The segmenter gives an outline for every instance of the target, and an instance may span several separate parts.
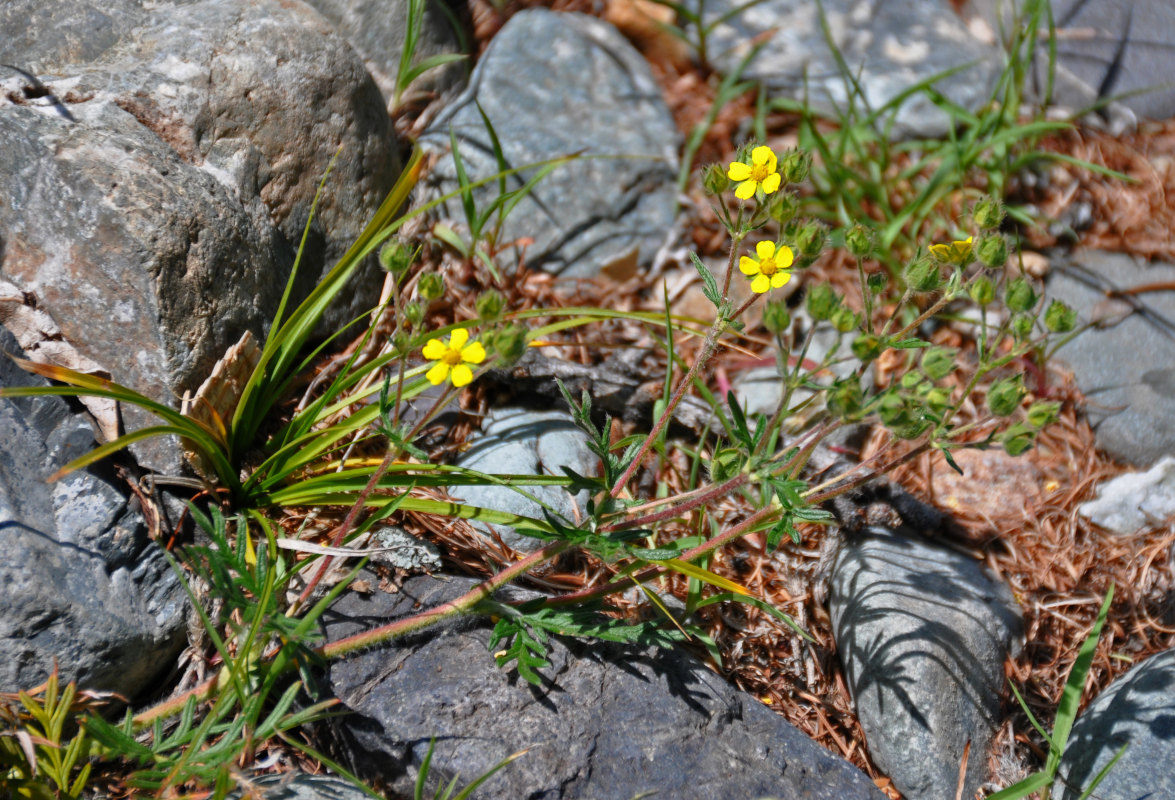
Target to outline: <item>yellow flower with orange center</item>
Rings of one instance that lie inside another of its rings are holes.
[[[730,163],[727,174],[728,178],[739,183],[735,191],[736,197],[741,200],[750,199],[760,187],[766,195],[778,190],[782,181],[778,168],[778,162],[775,154],[768,146],[758,146],[752,150],[750,163],[734,162]]]
[[[790,268],[794,261],[793,251],[786,245],[778,248],[774,242],[762,241],[756,244],[756,252],[758,260],[745,256],[741,257],[739,263],[740,272],[752,279],[751,288],[754,293],[762,294],[773,288],[779,288],[788,283],[791,277]]]
[[[422,350],[423,358],[437,362],[426,372],[426,377],[432,385],[438,385],[450,378],[455,387],[462,387],[472,382],[473,372],[469,365],[479,365],[486,359],[486,352],[482,344],[478,342],[468,343],[470,333],[461,327],[453,331],[447,343],[437,339],[429,339]]]

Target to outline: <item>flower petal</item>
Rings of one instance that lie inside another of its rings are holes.
[[[774,171],[763,180],[762,186],[765,193],[769,194],[779,190],[781,183],[781,175],[777,172]]]
[[[794,262],[794,254],[790,247],[783,245],[778,251],[775,257],[776,265],[781,269],[786,269],[792,266]]]
[[[772,288],[781,288],[789,282],[792,274],[789,271],[781,270],[771,276],[771,284]]]
[[[438,360],[444,357],[447,351],[447,347],[438,339],[433,338],[428,340],[422,350],[422,354],[425,359],[432,360]]]
[[[762,294],[768,291],[771,285],[771,281],[767,276],[760,274],[753,279],[751,286],[752,291],[757,294]]]
[[[439,385],[445,381],[448,376],[450,368],[448,364],[443,361],[439,361],[428,370],[426,377],[433,386]]]
[[[467,385],[472,381],[473,375],[471,369],[464,364],[460,364],[452,368],[452,382],[455,387],[462,387]]]
[[[449,343],[450,348],[459,351],[464,347],[469,338],[469,333],[467,329],[463,328],[457,328],[452,332]]]
[[[756,165],[763,165],[768,164],[776,158],[773,152],[768,146],[758,146],[752,150],[752,163]],[[774,166],[771,170],[774,171]]]
[[[739,268],[741,273],[748,276],[753,276],[759,274],[760,270],[759,263],[752,259],[746,256],[741,256],[739,263]]]
[[[474,342],[460,351],[461,358],[463,362],[474,364],[480,364],[486,359],[486,353],[484,347],[480,342]]]
[[[770,259],[775,255],[776,246],[774,242],[767,240],[756,243],[756,252],[759,257],[760,261]]]
[[[740,162],[732,162],[729,166],[727,175],[730,180],[737,181],[745,181],[751,174],[751,167],[744,163]]]
[[[756,187],[756,182],[752,180],[746,180],[739,184],[735,191],[736,198],[743,200],[749,199],[754,195]]]

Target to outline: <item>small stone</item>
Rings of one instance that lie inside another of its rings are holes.
[[[1100,526],[1122,534],[1132,534],[1143,528],[1162,524],[1175,515],[1175,458],[1166,456],[1147,471],[1121,475],[1099,486],[1097,499],[1078,506],[1078,512]]]

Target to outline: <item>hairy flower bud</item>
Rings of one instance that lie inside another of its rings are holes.
[[[1005,209],[1001,202],[991,197],[986,197],[976,203],[972,211],[972,217],[975,223],[979,228],[987,230],[995,230],[1002,224],[1005,214]]]
[[[862,334],[854,339],[851,346],[852,353],[860,360],[864,362],[872,361],[879,357],[884,348],[885,343],[882,338],[874,334]]]
[[[806,257],[815,257],[822,251],[827,239],[827,233],[823,225],[817,222],[811,222],[801,228],[796,234],[795,240],[796,248]]]
[[[941,281],[940,267],[935,261],[929,258],[922,257],[914,260],[906,267],[904,275],[907,285],[916,292],[932,292],[939,288]]]
[[[382,268],[387,272],[398,275],[410,267],[415,257],[415,252],[400,241],[392,240],[384,244],[379,251],[379,260]]]
[[[981,276],[972,282],[968,289],[970,297],[980,306],[986,306],[993,302],[995,294],[994,284],[988,279]]]
[[[819,321],[829,320],[840,305],[840,300],[835,291],[827,284],[819,284],[810,290],[807,297],[807,309],[814,320]]]
[[[519,324],[510,324],[500,329],[493,334],[490,343],[492,351],[498,356],[501,365],[508,366],[518,361],[526,351],[527,345],[526,339],[527,329]]]
[[[875,243],[873,231],[861,224],[857,224],[845,231],[845,246],[851,255],[858,259],[868,258],[874,251]]]
[[[410,328],[414,328],[420,325],[423,320],[425,310],[422,304],[417,302],[411,302],[404,305],[402,309],[402,313]]]
[[[1056,333],[1066,333],[1073,330],[1076,325],[1077,319],[1076,312],[1060,300],[1053,300],[1048,307],[1044,316],[1045,324],[1049,331]]]
[[[846,333],[854,329],[858,325],[859,319],[857,315],[850,309],[844,306],[839,306],[833,313],[830,320],[834,328],[842,333]]]
[[[727,171],[717,164],[710,164],[705,169],[703,173],[702,183],[704,188],[707,193],[713,196],[718,196],[729,189],[731,182],[727,175]]]
[[[866,281],[868,290],[873,296],[880,295],[884,290],[888,283],[889,277],[887,273],[883,271],[868,274]]]
[[[479,316],[484,320],[488,322],[496,321],[501,315],[506,305],[506,300],[502,293],[496,290],[490,289],[480,295],[475,302],[475,308]]]
[[[1024,390],[1019,376],[1005,379],[993,384],[988,391],[986,400],[988,409],[997,417],[1004,417],[1013,413],[1018,407],[1024,395]]]
[[[1005,295],[1005,303],[1009,310],[1016,312],[1026,312],[1035,306],[1038,298],[1031,285],[1023,277],[1015,279],[1008,284]]]
[[[1025,424],[1018,424],[1008,427],[997,439],[1010,456],[1018,456],[1033,446],[1035,439],[1035,431]]]
[[[987,267],[993,269],[1003,267],[1007,260],[1007,243],[1003,236],[993,235],[981,239],[976,249],[976,254],[979,261]]]
[[[785,226],[794,219],[799,209],[799,204],[794,195],[786,191],[781,191],[772,196],[769,207],[769,214],[781,227]]]
[[[811,154],[801,151],[792,151],[785,154],[779,164],[779,170],[785,182],[792,184],[802,183],[808,176],[811,163]]]
[[[424,299],[430,301],[438,299],[443,295],[445,286],[443,277],[437,273],[428,273],[421,276],[417,286],[417,293]]]
[[[1061,404],[1057,402],[1039,402],[1032,405],[1028,410],[1026,414],[1027,420],[1029,424],[1038,429],[1042,428],[1058,420]]]
[[[786,331],[791,321],[790,314],[785,303],[778,301],[769,301],[764,308],[762,318],[764,327],[772,334],[779,335]]]

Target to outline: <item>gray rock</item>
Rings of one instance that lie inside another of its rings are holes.
[[[436,120],[420,141],[433,152],[448,152],[450,127],[456,133],[461,157],[472,181],[498,173],[489,136],[475,103],[480,103],[500,139],[508,166],[519,167],[538,161],[580,153],[592,156],[566,164],[545,177],[508,217],[498,241],[504,244],[528,237],[534,240],[525,250],[526,266],[565,276],[586,277],[638,250],[640,263],[649,263],[673,223],[678,133],[647,63],[611,25],[593,17],[535,8],[516,13],[497,35],[472,74],[470,89]],[[438,196],[456,189],[454,161],[446,154],[430,174],[430,189]],[[465,227],[459,201],[449,201],[443,215]],[[495,184],[475,194],[479,208],[484,209],[498,190]],[[521,187],[526,176],[508,179],[508,191]]]
[[[1157,316],[1132,315],[1106,329],[1086,331],[1058,352],[1058,360],[1069,364],[1087,401],[1085,410],[1096,432],[1097,445],[1118,460],[1146,467],[1175,450],[1175,331],[1169,324],[1175,321],[1175,293],[1151,292],[1138,295],[1136,299],[1154,311]],[[1071,257],[1072,271],[1066,263],[1053,270],[1046,288],[1049,296],[1066,302],[1076,310],[1082,320],[1115,318],[1131,309],[1120,301],[1108,301],[1103,290],[1090,287],[1081,279],[1093,277],[1107,288],[1125,289],[1142,284],[1175,280],[1175,266],[1157,263],[1146,266],[1127,255],[1094,251],[1079,251]]]
[[[599,459],[587,446],[587,438],[565,411],[531,411],[520,408],[499,408],[490,410],[481,433],[471,437],[468,448],[457,461],[458,466],[494,475],[519,475],[542,474],[564,476],[563,467],[568,467],[583,476],[599,475]],[[506,486],[484,486],[455,486],[449,492],[471,505],[538,519],[544,519],[542,505]],[[589,493],[584,489],[573,496],[563,487],[551,486],[520,487],[552,508],[567,520],[575,520],[581,516]],[[533,550],[542,544],[541,540],[518,533],[508,525],[475,523],[482,531],[498,534],[507,545],[518,550]]]
[[[436,740],[428,791],[459,774],[458,786],[466,785],[511,754],[530,747],[530,751],[493,776],[473,797],[626,800],[654,790],[662,797],[703,800],[770,795],[785,800],[882,798],[875,786],[858,770],[814,743],[754,698],[733,688],[703,665],[676,651],[550,639],[548,682],[539,690],[497,665],[487,647],[491,625],[486,619],[467,619],[331,664],[329,678],[333,692],[354,712],[336,720],[357,771],[377,780],[391,796],[410,796],[416,772],[433,736]],[[413,578],[396,594],[344,595],[327,614],[329,640],[451,600],[474,585],[469,579]]]
[[[1175,7],[1167,0],[1052,0],[1052,10],[1058,32],[1056,50],[1058,103],[1079,110],[1110,98],[1140,116],[1158,119],[1175,117],[1175,88],[1168,77],[1175,72]],[[996,32],[1008,30],[1015,11],[1023,6],[1023,0],[971,0],[972,7]],[[1038,73],[1042,78],[1049,57],[1044,43],[1036,51]]]
[[[876,110],[912,86],[957,66],[964,69],[935,83],[935,89],[953,102],[970,110],[977,110],[989,97],[1003,59],[996,47],[974,39],[948,4],[935,0],[890,0],[886,2],[861,2],[857,0],[824,0],[823,5],[832,40],[861,86],[870,109]],[[709,34],[707,46],[715,64],[726,74],[736,69],[762,35],[768,35],[765,45],[747,65],[741,76],[761,81],[778,95],[805,101],[828,114],[847,107],[846,84],[822,28],[819,5],[808,0],[767,0],[740,11],[742,0],[718,0],[704,3],[704,21],[711,25],[720,17],[736,11]],[[948,131],[949,117],[920,92],[903,103],[897,115],[894,133],[907,136],[936,137]],[[696,11],[702,4],[694,0],[686,4]],[[864,111],[860,98],[855,99],[858,110]]]
[[[189,164],[116,104],[96,101],[73,106],[74,123],[47,110],[0,103],[0,135],[8,155],[0,164],[0,275],[35,296],[38,307],[50,314],[69,343],[112,373],[114,379],[160,401],[172,402],[186,390],[197,388],[223,353],[247,328],[258,334],[280,299],[283,279],[293,262],[259,209],[244,209],[211,175]],[[137,450],[146,466],[171,471],[179,464],[174,451],[160,443]],[[156,423],[154,418],[125,406],[129,429]]]
[[[1098,487],[1098,497],[1078,507],[1079,513],[1103,527],[1124,534],[1132,534],[1144,527],[1160,524],[1175,514],[1175,458],[1166,456],[1147,472],[1121,475]]]
[[[390,189],[399,167],[395,143],[379,91],[354,52],[320,15],[301,3],[272,0],[193,0],[147,4],[125,0],[75,7],[72,1],[14,0],[3,10],[23,36],[0,41],[0,63],[14,64],[39,77],[72,115],[80,116],[80,107],[111,102],[123,109],[191,165],[212,176],[246,209],[259,201],[261,214],[278,227],[290,252],[300,241],[318,183],[339,151],[309,239],[303,266],[311,282],[342,255]],[[334,326],[374,305],[381,285],[374,262],[365,285],[330,315]],[[216,235],[211,229],[191,223],[190,237]],[[90,24],[100,27],[95,42],[88,42]],[[281,275],[268,277],[280,292]],[[181,175],[168,173],[166,184],[178,181]],[[200,261],[187,266],[199,273]]]
[[[186,627],[186,595],[158,546],[148,539],[144,521],[114,477],[97,467],[75,472],[52,485],[44,479],[68,461],[88,451],[94,444],[89,426],[58,397],[0,400],[0,552],[0,680],[0,691],[26,690],[44,681],[57,662],[63,681],[76,680],[82,688],[118,692],[131,699],[169,666],[183,644]],[[43,385],[47,382],[24,373],[6,358],[0,358],[0,386]],[[9,332],[0,326],[0,350],[20,355],[20,348]]]
[[[442,568],[442,555],[438,547],[429,541],[416,538],[403,529],[396,526],[386,526],[375,531],[374,536],[378,543],[378,547],[388,549],[374,555],[373,560],[412,573],[430,572]]]
[[[383,0],[305,0],[331,22],[364,60],[368,70],[387,102],[389,112],[394,110],[396,85],[407,25],[408,7],[406,0],[390,3]],[[463,24],[468,11],[453,1],[425,2],[415,53],[414,65],[436,55],[460,54],[464,30],[460,35],[454,30],[453,23]],[[453,87],[468,71],[468,59],[428,70],[412,85],[411,92],[442,92]]]
[[[370,796],[347,781],[334,776],[289,773],[287,774],[269,775],[249,781],[250,787],[259,794],[246,794],[239,790],[228,796],[235,800],[250,800],[259,796],[267,800],[365,800]]]
[[[1003,661],[1022,631],[1019,611],[1007,588],[989,577],[976,561],[933,545],[909,531],[872,527],[861,538],[851,538],[834,562],[830,590],[830,611],[838,650],[873,760],[905,797],[939,800],[954,793],[965,744],[971,743],[964,797],[972,797],[984,778],[987,750],[994,732],[1004,680]]]
[[[1175,772],[1170,768],[1175,758],[1175,650],[1168,650],[1150,658],[1118,678],[1081,714],[1074,724],[1052,795],[1060,800],[1075,800],[1124,745],[1128,745],[1121,758],[1097,787],[1093,796],[1105,800],[1159,799],[1175,796]]]

